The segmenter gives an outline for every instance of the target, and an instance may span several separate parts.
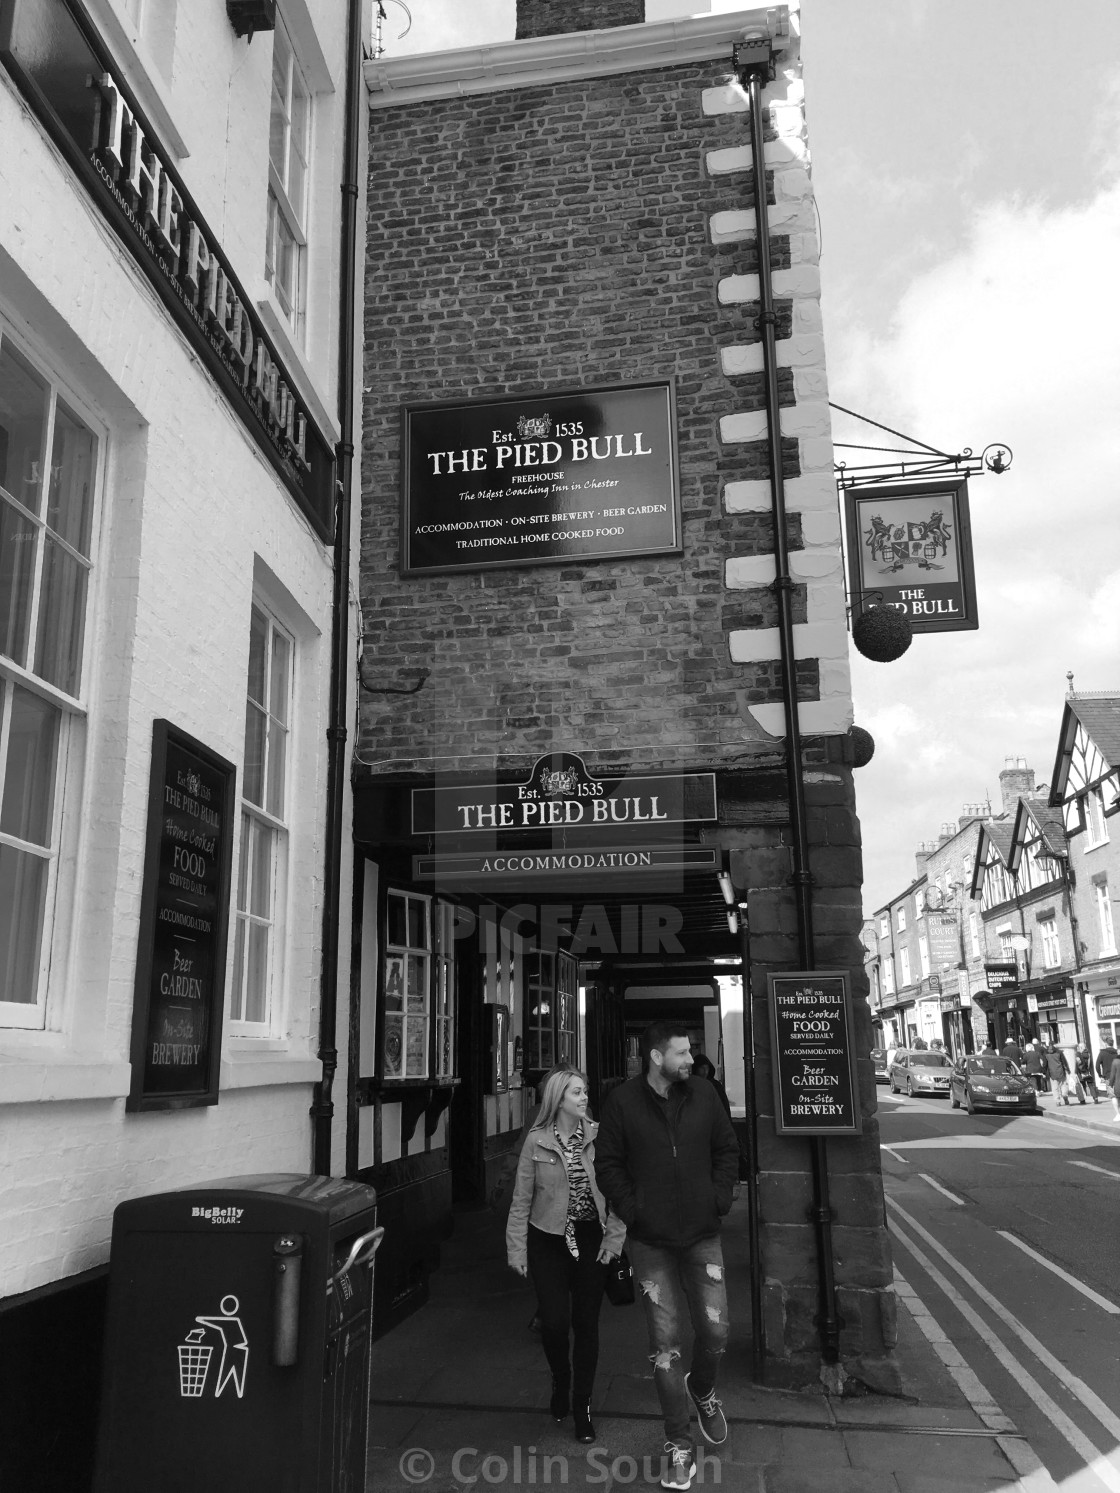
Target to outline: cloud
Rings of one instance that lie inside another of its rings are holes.
[[[1042,783],[1051,776],[1068,670],[1079,690],[1120,688],[1120,420],[1120,299],[1111,276],[1120,255],[1120,185],[1112,184],[1088,202],[1051,211],[1034,201],[997,202],[975,216],[962,250],[913,281],[899,302],[885,335],[855,337],[830,346],[830,384],[835,400],[950,452],[1002,440],[1015,450],[1013,470],[970,482],[980,624],[978,632],[922,635],[898,663],[883,666],[853,658],[856,717],[877,739],[876,757],[856,779],[864,833],[868,907],[876,907],[913,878],[913,850],[969,802],[997,793],[999,772],[1007,755],[1025,755]],[[844,438],[889,441],[873,432],[855,438],[845,421]]]

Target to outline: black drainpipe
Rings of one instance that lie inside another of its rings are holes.
[[[349,0],[346,88],[346,135],[341,193],[341,275],[339,341],[339,421],[341,434],[337,449],[336,504],[334,545],[328,770],[318,1058],[322,1065],[322,1077],[315,1087],[310,1113],[313,1123],[313,1171],[323,1176],[331,1173],[331,1133],[334,1108],[332,1089],[338,1062],[336,1039],[341,882],[344,835],[343,810],[348,688],[351,496],[354,449],[353,418],[359,133],[361,121],[362,0]]]
[[[764,356],[769,454],[776,574],[774,585],[777,600],[787,749],[787,773],[793,861],[792,877],[797,903],[800,967],[808,971],[815,967],[811,885],[798,711],[792,612],[792,582],[789,565],[777,371],[776,328],[771,267],[761,92],[770,75],[770,39],[756,37],[736,46],[733,62],[749,97],[760,298],[759,324]],[[837,1308],[832,1241],[832,1225],[826,1145],[823,1136],[810,1139],[813,1182],[813,1204],[809,1214],[817,1230],[820,1347],[825,1364],[838,1363],[840,1324]]]

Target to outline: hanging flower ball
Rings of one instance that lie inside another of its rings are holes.
[[[853,725],[847,733],[852,746],[853,760],[853,766],[858,769],[867,765],[871,760],[875,751],[875,742],[870,732],[863,728]]]
[[[910,646],[913,636],[912,626],[907,616],[895,608],[883,605],[873,605],[854,618],[852,629],[853,642],[860,653],[871,660],[889,663],[899,658]]]

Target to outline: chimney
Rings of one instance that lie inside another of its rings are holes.
[[[1006,757],[1005,767],[999,775],[1003,812],[1010,816],[1016,812],[1018,801],[1021,797],[1032,796],[1035,790],[1035,780],[1034,771],[1028,767],[1024,758],[1018,757]]]
[[[516,38],[520,39],[615,28],[643,23],[645,19],[645,0],[517,0]]]
[[[916,874],[920,876],[925,873],[927,860],[938,848],[938,842],[920,842],[915,856]]]
[[[988,815],[988,806],[983,803],[963,804],[961,814],[958,821],[959,829],[963,829],[971,822],[985,819]]]

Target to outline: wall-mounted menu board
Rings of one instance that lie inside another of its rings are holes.
[[[768,975],[768,983],[774,1076],[776,1129],[783,1134],[826,1135],[856,1135],[862,1131],[855,1063],[848,975],[843,971],[807,971]]]
[[[165,720],[154,721],[147,834],[132,1031],[132,1085],[126,1108],[133,1111],[217,1104],[234,822],[235,767]]]

